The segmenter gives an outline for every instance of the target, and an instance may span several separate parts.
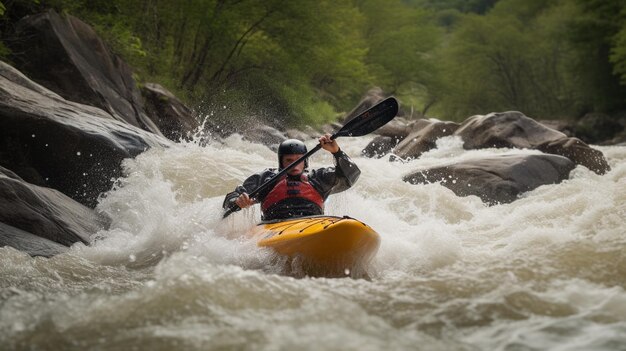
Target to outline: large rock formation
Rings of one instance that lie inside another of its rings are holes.
[[[34,82],[9,65],[0,61],[0,246],[10,246],[33,255],[50,256],[66,251],[67,247],[77,242],[88,243],[90,236],[108,225],[108,219],[87,207],[95,207],[99,194],[109,190],[114,179],[121,176],[121,162],[126,158],[133,157],[151,147],[167,146],[171,143],[161,136],[160,130],[144,111],[142,97],[135,85],[129,66],[110,52],[91,27],[71,16],[60,16],[52,10],[42,14],[25,18],[16,26],[15,37],[11,40],[15,63],[46,87]],[[147,84],[144,90],[149,112],[171,138],[177,139],[198,128],[198,123],[186,107],[168,91],[157,85]]]
[[[130,67],[117,56],[113,54],[90,26],[70,15],[59,15],[53,9],[41,14],[25,17],[16,26],[14,38],[9,41],[15,54],[13,59],[20,70],[27,73],[29,77],[68,100],[98,107],[108,112],[117,120],[125,121],[134,126],[159,134],[159,129],[144,112],[141,95],[135,84]]]
[[[564,134],[568,137],[572,137],[575,136],[576,128],[574,122],[566,120],[538,120],[539,123],[549,128],[560,132]]]
[[[396,117],[385,125],[372,133],[382,136],[391,137],[402,140],[410,134],[416,127],[415,124],[422,120],[412,121],[408,121],[404,118],[400,117]]]
[[[395,146],[402,140],[398,137],[386,136],[378,135],[362,150],[362,154],[367,157],[374,158],[380,158],[392,151]]]
[[[553,155],[503,155],[467,161],[445,166],[416,171],[403,177],[404,181],[414,184],[434,183],[438,182],[451,190],[458,196],[465,196],[474,195],[479,197],[487,204],[509,203],[517,199],[520,194],[534,189],[542,185],[558,183],[568,178],[570,172],[575,166],[573,162],[564,157]]]
[[[608,163],[602,152],[592,148],[578,138],[562,138],[539,145],[537,148],[543,152],[553,154],[560,155],[568,158],[577,164],[584,166],[598,174],[603,174],[610,170]]]
[[[415,125],[412,132],[397,145],[394,149],[394,153],[395,155],[404,159],[411,158],[418,158],[423,153],[435,148],[437,139],[451,135],[459,128],[459,124],[452,122],[444,122],[432,119],[430,120],[419,120]]]
[[[601,113],[588,113],[575,123],[575,136],[587,143],[592,143],[596,144],[610,140],[616,136],[621,132],[625,130],[626,117],[611,116]]]
[[[120,164],[123,159],[136,156],[150,147],[170,144],[166,139],[114,119],[111,115],[100,109],[68,101],[31,81],[12,67],[0,61],[0,165],[13,171],[29,183],[56,189],[85,205],[93,207],[99,194],[110,189],[113,178],[121,176]]]
[[[29,248],[36,250],[49,249],[53,252],[58,250],[58,245],[48,243],[48,241],[67,246],[79,241],[87,243],[91,235],[108,224],[108,220],[104,217],[55,190],[26,183],[14,173],[0,166],[0,246],[12,246],[20,249]],[[23,235],[25,232],[31,235]]]
[[[575,162],[589,168],[600,175],[610,170],[608,163],[601,152],[590,147],[578,139],[568,137],[564,134],[555,130],[548,128],[532,119],[517,111],[508,111],[510,112],[493,113],[486,115],[480,115],[472,116],[462,123],[460,127],[454,134],[462,137],[465,149],[498,148],[522,148],[535,149],[568,157]]]
[[[307,132],[297,129],[290,128],[292,129],[287,129],[284,134],[286,138],[293,139],[297,139],[303,141],[304,141],[316,138],[319,136],[319,132],[315,132],[315,131],[307,133]]]
[[[400,141],[407,137],[420,121],[412,121],[410,122],[401,117],[396,117],[388,123],[372,133],[378,135],[362,150],[362,154],[367,157],[374,158],[372,157],[380,158],[392,151]]]
[[[273,127],[262,125],[256,125],[251,128],[246,130],[241,133],[245,139],[255,143],[260,143],[271,147],[276,146],[283,141],[287,139],[285,135],[281,132]]]
[[[189,139],[193,133],[197,131],[200,125],[197,119],[193,115],[192,111],[167,89],[158,84],[152,83],[146,83],[141,90],[144,99],[146,112],[164,135],[168,138],[175,141],[183,139]]]
[[[394,155],[402,159],[407,159],[418,158],[421,154],[430,150],[436,147],[436,140],[446,136],[452,135],[459,126],[459,124],[452,122],[445,122],[434,119],[421,119],[409,122],[402,118],[396,118],[386,125],[376,131],[377,136],[362,150],[362,154],[368,157],[381,157],[393,151]]]
[[[68,247],[30,233],[0,222],[0,247],[8,246],[27,253],[32,256],[39,256],[50,257],[67,251]]]
[[[507,111],[509,112],[492,113],[485,115],[476,115],[469,118],[462,123],[460,127],[454,134],[462,137],[465,149],[498,148],[523,148],[534,149],[543,144],[566,137],[566,135],[553,129],[548,128],[532,119],[517,111]]]

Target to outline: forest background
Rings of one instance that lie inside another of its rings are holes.
[[[158,82],[172,91],[200,114],[227,114],[229,118],[257,117],[276,120],[291,126],[318,125],[331,121],[354,107],[368,89],[376,86],[400,99],[409,118],[426,116],[459,121],[473,115],[499,111],[518,110],[533,118],[576,120],[589,113],[603,113],[617,119],[626,117],[626,1],[604,0],[297,0],[0,0],[0,59],[11,62],[10,40],[12,30],[21,17],[51,8],[74,15],[91,24],[116,52],[133,67],[138,82]]]

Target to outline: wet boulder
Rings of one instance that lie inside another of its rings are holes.
[[[396,139],[401,140],[408,136],[415,127],[415,124],[422,120],[414,121],[408,121],[401,117],[396,117],[385,125],[372,133],[382,136],[391,137]]]
[[[545,126],[517,111],[494,113],[473,116],[464,121],[454,134],[462,137],[465,149],[498,148],[521,148],[536,149],[546,152],[564,156],[579,164],[589,168],[599,174],[603,174],[610,169],[605,157],[600,151],[593,149],[583,142],[575,138],[568,138],[565,134]]]
[[[20,251],[25,252],[32,256],[37,256],[50,257],[67,251],[68,247],[11,226],[4,223],[0,222],[0,247],[12,247]]]
[[[75,201],[56,190],[33,185],[26,182],[13,172],[0,166],[0,200],[1,246],[12,246],[18,249],[31,248],[47,248],[51,250],[58,249],[58,245],[50,245],[49,241],[65,246],[69,246],[77,242],[88,243],[90,236],[108,225],[108,219]],[[32,235],[24,235],[23,231]]]
[[[8,41],[14,54],[12,58],[18,68],[32,79],[68,100],[100,108],[106,111],[115,119],[160,135],[159,129],[144,112],[141,94],[132,76],[131,68],[118,56],[113,53],[91,27],[77,18],[66,14],[60,15],[53,10],[49,10],[43,13],[26,17],[16,24],[14,37]]]
[[[425,120],[409,121],[401,117],[396,117],[385,125],[372,133],[378,135],[362,150],[362,154],[373,159],[373,157],[379,158],[393,151],[395,147],[413,131],[428,124]]]
[[[0,165],[13,171],[29,183],[58,190],[75,200],[89,207],[95,207],[98,196],[111,188],[112,181],[121,175],[121,163],[123,159],[135,156],[151,147],[169,145],[169,140],[115,119],[109,113],[97,108],[69,101],[33,82],[11,66],[0,61]]]
[[[199,122],[193,115],[192,111],[181,101],[167,89],[158,84],[152,83],[147,83],[140,88],[144,99],[146,113],[164,135],[171,140],[178,141],[182,139],[190,139],[193,133],[197,131],[200,126]]]
[[[500,148],[525,148],[534,149],[539,145],[566,137],[566,135],[560,132],[545,126],[517,111],[507,111],[509,112],[492,113],[485,115],[476,115],[469,118],[461,124],[454,134],[462,137],[465,149]]]
[[[575,124],[569,121],[565,120],[538,120],[539,123],[551,129],[556,130],[564,134],[568,137],[572,137],[575,136],[576,128]]]
[[[395,137],[378,135],[361,151],[363,155],[370,158],[380,158],[391,152],[396,145],[400,142],[400,139]]]
[[[436,147],[436,140],[443,137],[451,135],[459,128],[459,124],[452,122],[444,122],[433,119],[428,120],[420,120],[413,126],[413,131],[394,148],[394,154],[399,157],[404,159],[411,158],[418,158],[422,154]]]
[[[609,171],[610,167],[606,159],[601,151],[594,149],[579,139],[575,138],[563,138],[540,145],[536,148],[543,152],[553,154],[560,155],[568,158],[577,164],[584,166],[598,174],[603,174]]]
[[[255,125],[255,126],[241,133],[246,140],[256,143],[259,143],[268,146],[274,146],[279,144],[283,141],[287,139],[283,133],[276,129],[272,127],[264,125]]]
[[[575,136],[585,142],[596,144],[610,140],[624,130],[624,126],[618,117],[600,113],[588,113],[578,120],[575,126]]]
[[[299,140],[304,141],[312,139],[317,138],[318,134],[317,132],[313,133],[310,132],[308,133],[304,131],[296,129],[287,129],[284,134],[286,138]]]
[[[482,201],[490,205],[513,202],[522,194],[537,188],[542,185],[559,183],[569,177],[569,173],[575,168],[575,164],[567,158],[555,155],[503,155],[465,161],[454,164],[427,169],[419,170],[404,176],[403,180],[412,184],[439,183],[453,191],[458,196],[467,196],[474,195],[480,197]]]

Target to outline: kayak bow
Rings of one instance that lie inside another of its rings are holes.
[[[273,249],[277,254],[291,258],[297,258],[302,261],[302,267],[306,275],[331,277],[362,274],[377,251],[380,244],[380,237],[373,229],[364,223],[349,217],[321,216],[312,216],[294,219],[261,223],[250,230],[249,235],[257,240],[258,246]]]

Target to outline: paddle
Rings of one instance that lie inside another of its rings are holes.
[[[338,131],[331,136],[331,139],[346,136],[353,137],[366,135],[378,129],[393,119],[396,115],[398,111],[398,101],[393,97],[389,97],[367,110],[361,113],[355,117],[346,124]],[[312,149],[268,180],[256,189],[248,194],[250,198],[254,198],[259,193],[271,185],[286,173],[298,164],[322,148],[320,143]],[[234,202],[223,214],[224,219],[239,208]]]

